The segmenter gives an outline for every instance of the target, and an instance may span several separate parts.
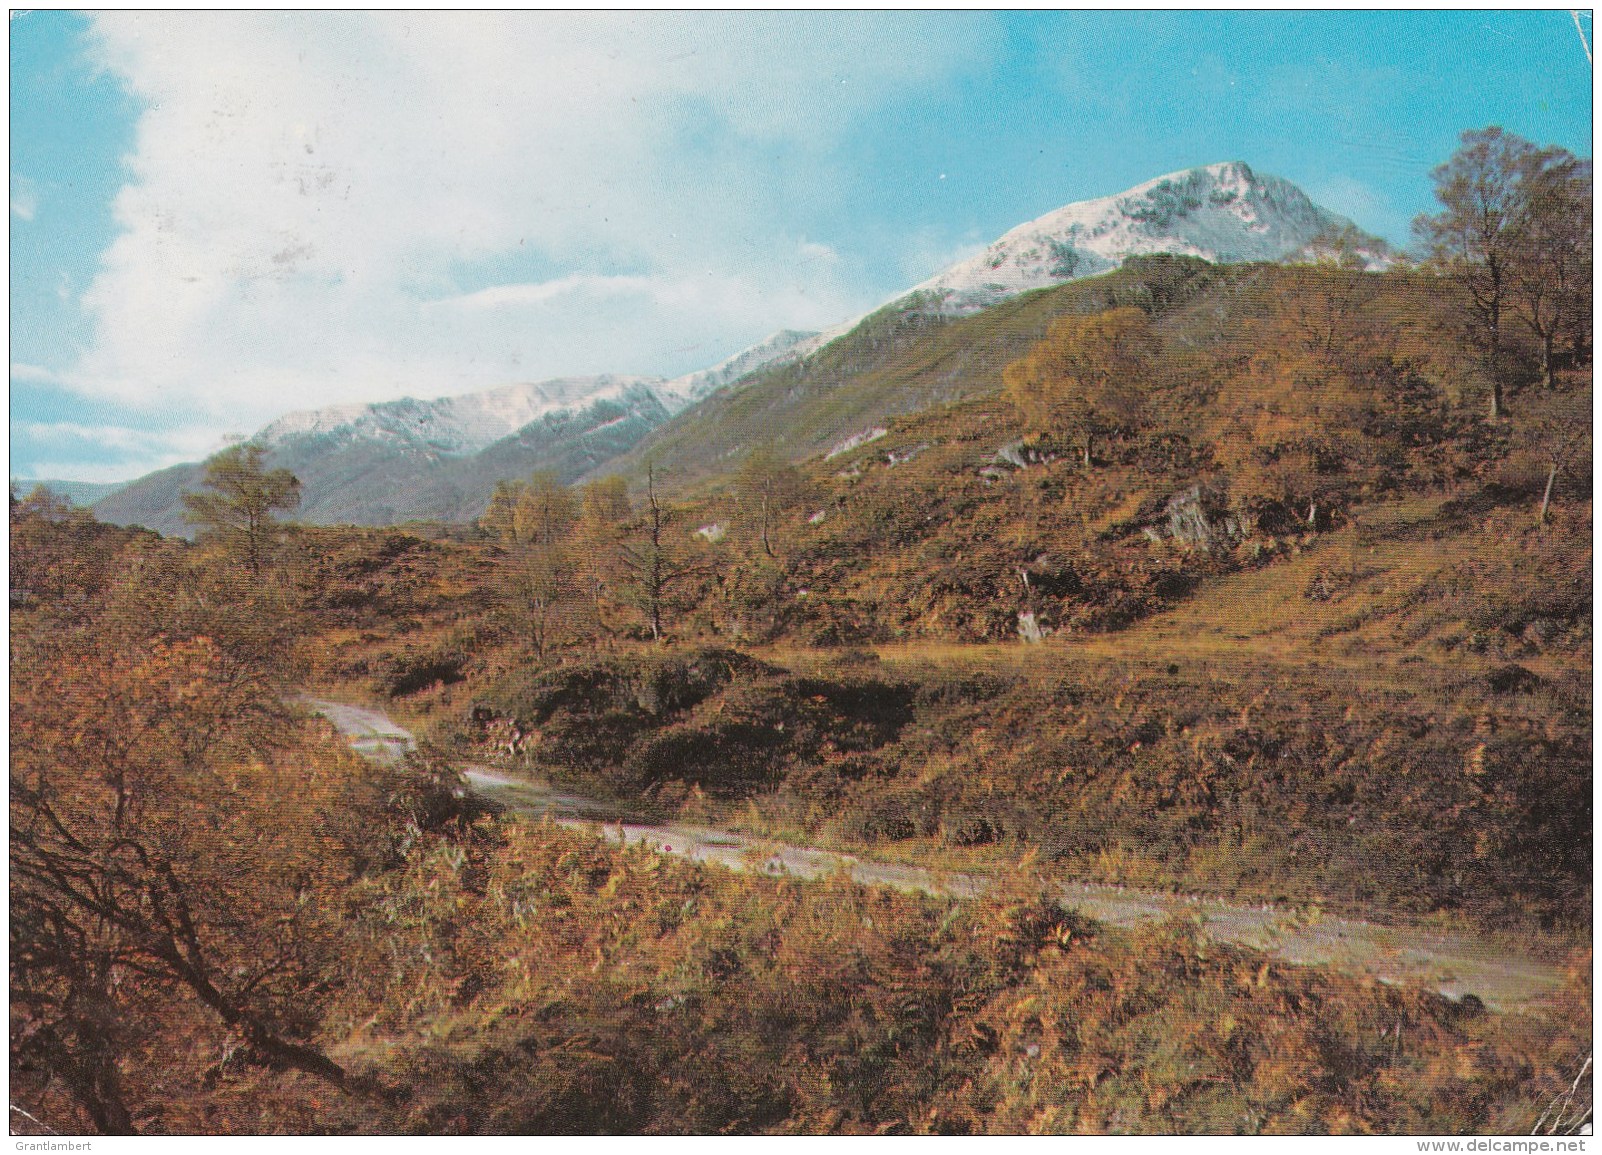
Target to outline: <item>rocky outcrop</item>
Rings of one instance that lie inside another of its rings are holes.
[[[1025,470],[1031,466],[1048,464],[1058,459],[1057,455],[1044,452],[1020,439],[1001,446],[996,452],[991,462],[978,470],[978,476],[987,482],[994,482],[1005,478],[1015,471]]]
[[[1165,504],[1157,524],[1144,527],[1145,536],[1154,540],[1171,540],[1193,547],[1208,549],[1218,546],[1228,548],[1247,536],[1248,528],[1243,519],[1230,511],[1226,500],[1220,492],[1199,484],[1170,497]]]

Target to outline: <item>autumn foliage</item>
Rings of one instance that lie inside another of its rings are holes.
[[[1298,264],[1223,266],[1158,255],[967,318],[878,315],[831,355],[838,390],[951,387],[921,413],[885,409],[873,437],[801,461],[760,440],[692,484],[655,467],[571,486],[551,474],[504,480],[476,525],[364,529],[290,524],[295,486],[244,447],[217,458],[192,506],[206,530],[196,544],[102,524],[41,491],[11,501],[11,1086],[14,1129],[44,1133],[1520,1133],[1588,1118],[1573,1089],[1590,1056],[1592,552],[1589,335],[1579,313],[1590,240],[1565,231],[1589,167],[1487,132],[1440,172],[1444,212],[1429,266],[1371,271],[1342,236]],[[1267,905],[1313,924],[1326,912],[1507,942],[1568,969],[1560,990],[1511,1011],[1222,944],[1184,918],[1124,930],[1092,921],[1063,898],[1070,879]],[[463,764],[585,795],[605,811],[987,875],[983,897],[958,899],[709,868],[504,810],[467,789]],[[421,753],[364,761],[300,703],[305,692],[381,704],[423,738]],[[1478,174],[1507,199],[1512,226],[1469,243],[1452,223]]]
[[[1123,307],[1090,316],[1067,315],[1056,322],[1045,340],[1035,345],[1025,357],[1009,366],[1004,376],[1007,394],[1019,407],[1030,431],[1054,435],[1080,447],[1085,468],[1091,467],[1094,445],[1099,438],[1126,435],[1137,430],[1146,419],[1152,392],[1151,369],[1159,348],[1147,314],[1139,308]]]

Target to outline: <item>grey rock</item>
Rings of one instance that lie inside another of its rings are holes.
[[[1021,639],[1028,644],[1037,644],[1043,641],[1048,631],[1041,625],[1032,611],[1020,611],[1018,615],[1018,632]]]

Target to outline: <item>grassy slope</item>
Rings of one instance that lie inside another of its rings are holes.
[[[1106,275],[1021,295],[968,318],[946,318],[887,307],[806,361],[755,373],[734,389],[718,392],[658,429],[631,451],[595,472],[642,476],[647,462],[654,463],[670,483],[682,488],[732,470],[751,449],[766,444],[795,461],[826,452],[845,438],[903,416],[998,390],[1003,369],[1043,336],[1054,319],[1066,313],[1094,311],[1111,303],[1149,299],[1151,274],[1134,265]],[[1255,265],[1207,270],[1227,286],[1253,279]],[[1200,316],[1187,316],[1186,324],[1207,326]]]

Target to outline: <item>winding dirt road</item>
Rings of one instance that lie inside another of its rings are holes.
[[[1495,1010],[1533,1010],[1562,980],[1558,967],[1465,936],[1412,927],[1392,927],[1272,907],[1241,906],[1216,900],[1086,883],[1067,883],[1062,886],[1062,900],[1087,916],[1114,926],[1128,927],[1176,915],[1200,918],[1204,934],[1213,940],[1256,948],[1290,963],[1328,966],[1388,982],[1423,985],[1455,998],[1471,993]],[[474,790],[514,811],[547,817],[559,825],[598,832],[609,841],[633,844],[737,870],[756,870],[777,876],[814,879],[843,871],[859,883],[960,898],[980,896],[991,884],[985,876],[878,862],[819,848],[783,845],[728,832],[674,823],[637,823],[603,803],[500,774],[483,766],[464,765],[463,773]],[[400,758],[413,744],[413,736],[377,710],[306,697],[303,704],[328,718],[358,752],[379,761]]]

